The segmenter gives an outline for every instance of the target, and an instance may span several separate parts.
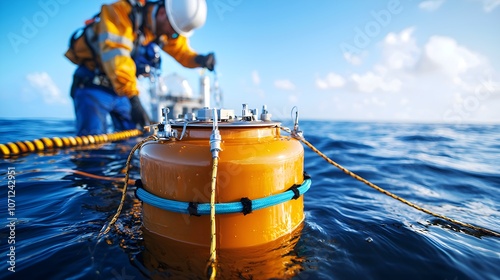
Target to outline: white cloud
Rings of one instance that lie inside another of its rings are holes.
[[[427,0],[419,3],[418,7],[423,10],[431,12],[436,10],[446,1],[444,0]]]
[[[347,78],[335,73],[328,73],[325,79],[316,78],[316,86],[321,89],[333,89],[341,87],[347,84],[361,92],[399,92],[411,79],[422,78],[418,75],[431,74],[447,77],[447,81],[463,88],[470,87],[466,82],[471,73],[475,74],[489,67],[485,58],[478,54],[457,43],[453,38],[441,36],[431,36],[422,48],[418,46],[413,35],[415,29],[411,27],[403,30],[399,33],[388,33],[381,43],[382,55],[382,60],[364,73],[353,73]]]
[[[279,89],[286,90],[295,90],[296,87],[295,86],[291,81],[284,79],[286,80],[277,80],[274,82],[274,86]]]
[[[327,75],[325,79],[316,78],[316,86],[321,89],[337,88],[341,88],[342,87],[346,84],[346,80],[341,76],[333,72],[328,74]]]
[[[356,74],[351,75],[351,79],[354,83],[359,91],[369,93],[374,92],[378,90],[385,92],[398,92],[401,88],[402,82],[397,79],[393,79],[389,78],[389,79],[383,75],[378,75],[370,71],[370,72],[366,73],[362,75]]]
[[[492,11],[497,7],[500,6],[500,0],[474,0],[472,1],[481,2],[483,6],[483,10],[488,13]]]
[[[343,54],[345,59],[351,64],[354,65],[361,65],[362,63],[362,56],[360,55],[356,55],[349,52],[344,52]],[[364,52],[365,54],[367,53],[365,52]]]
[[[342,87],[344,90],[335,95],[344,106],[338,112],[355,119],[369,118],[393,120],[444,121],[453,122],[498,121],[500,117],[500,76],[484,56],[457,42],[454,38],[443,36],[431,36],[421,45],[417,44],[414,34],[416,29],[410,27],[398,33],[389,33],[380,43],[381,59],[364,71],[359,71],[347,74],[329,73],[323,78],[316,78],[316,86],[320,89],[337,90]]]
[[[432,12],[440,8],[442,5],[446,0],[427,0],[419,3],[418,7],[423,10],[430,12]],[[484,11],[488,13],[492,11],[499,6],[500,6],[500,0],[470,0],[472,1],[481,3]]]
[[[405,29],[401,32],[399,34],[390,32],[385,38],[382,43],[383,54],[386,66],[392,69],[397,70],[411,68],[416,62],[419,58],[420,51],[417,45],[414,37],[412,36],[415,28],[411,27]]]
[[[261,79],[260,81],[260,76],[257,70],[255,70],[251,73],[252,77],[252,80],[255,85],[260,85]]]
[[[387,102],[384,100],[380,98],[375,96],[371,96],[370,98],[365,98],[362,102],[368,105],[381,107],[385,107],[387,106]]]
[[[31,87],[33,87],[36,91],[41,93],[44,101],[47,104],[53,104],[57,103],[66,104],[69,99],[65,96],[63,97],[60,90],[49,75],[48,73],[44,72],[34,72],[36,73],[31,73],[26,76],[26,78]]]
[[[487,62],[479,54],[475,53],[460,45],[452,38],[440,36],[432,36],[424,47],[424,53],[423,60],[429,62],[445,74],[454,79],[460,79],[462,75],[469,71],[482,65],[484,66]]]

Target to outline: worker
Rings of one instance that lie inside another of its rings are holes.
[[[186,68],[204,67],[213,72],[215,64],[214,52],[202,56],[190,48],[188,39],[194,30],[204,25],[207,13],[207,5],[205,0],[174,0],[144,1],[123,0],[101,7],[100,13],[86,23],[85,27],[75,32],[70,41],[70,47],[64,55],[78,66],[73,76],[71,91],[75,110],[77,135],[90,135],[107,133],[107,116],[110,115],[115,131],[134,129],[138,126],[143,127],[149,124],[149,118],[138,97],[137,76],[144,73],[144,69],[137,69],[136,62],[140,49],[155,44]]]

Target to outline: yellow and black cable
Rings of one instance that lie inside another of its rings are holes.
[[[129,130],[105,134],[80,136],[58,137],[54,137],[50,138],[46,137],[29,141],[21,141],[9,142],[4,144],[0,144],[0,156],[5,158],[8,157],[22,155],[35,152],[51,151],[50,150],[100,144],[108,142],[120,141],[125,139],[142,135],[142,131],[135,129],[133,130]]]

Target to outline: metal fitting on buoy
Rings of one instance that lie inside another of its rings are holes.
[[[303,132],[300,130],[299,125],[299,112],[297,107],[295,105],[292,109],[292,118],[293,116],[293,111],[295,110],[294,126],[294,130],[292,131],[292,135],[298,139],[303,138]]]
[[[213,117],[214,115],[213,122],[213,130],[211,135],[210,136],[210,149],[213,158],[217,158],[219,153],[221,150],[221,137],[220,133],[218,129],[217,120],[217,109],[213,109]]]
[[[261,116],[260,117],[261,121],[271,121],[272,113],[271,115],[267,109],[267,105],[263,105],[262,110]]]
[[[168,117],[169,109],[165,107],[166,108],[162,108],[162,115],[163,119],[161,123],[156,124],[151,126],[153,127],[155,132],[153,133],[160,139],[169,139],[176,136],[176,132],[172,130],[170,123],[169,125]]]

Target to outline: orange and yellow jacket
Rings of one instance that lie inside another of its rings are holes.
[[[131,55],[138,43],[145,45],[155,40],[156,36],[151,29],[153,25],[150,11],[144,13],[147,17],[141,18],[141,22],[137,22],[133,6],[126,0],[122,0],[109,5],[103,5],[98,20],[87,26],[78,38],[73,37],[69,48],[65,55],[69,60],[78,65],[84,65],[91,70],[98,68],[101,72],[105,73],[110,80],[114,90],[118,95],[130,97],[138,94],[136,74],[136,66]],[[160,47],[182,65],[188,68],[193,68],[201,66],[194,60],[198,54],[191,49],[187,38],[182,36],[172,39],[162,35],[159,39]],[[137,24],[142,25],[142,37],[138,33]]]

